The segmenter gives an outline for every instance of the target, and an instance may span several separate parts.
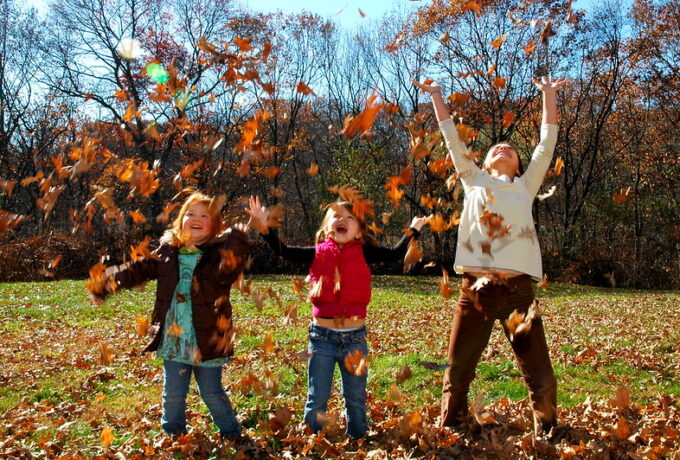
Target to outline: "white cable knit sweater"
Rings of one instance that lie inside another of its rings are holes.
[[[542,124],[540,141],[534,150],[530,164],[522,176],[511,179],[507,176],[493,178],[465,156],[469,151],[460,139],[453,120],[448,118],[439,124],[449,151],[464,188],[464,206],[460,220],[455,261],[456,273],[497,271],[525,273],[539,280],[542,276],[542,266],[541,255],[532,215],[532,204],[551,162],[558,132],[558,125]],[[503,217],[502,222],[497,215]]]

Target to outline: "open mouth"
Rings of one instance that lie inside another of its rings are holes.
[[[346,225],[342,224],[338,224],[335,229],[336,233],[340,234],[344,234],[347,233],[348,229],[347,229]]]
[[[199,224],[194,224],[190,226],[191,229],[198,230],[202,230],[203,228],[203,226]]]

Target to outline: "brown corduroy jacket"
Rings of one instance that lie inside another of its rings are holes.
[[[233,355],[230,291],[232,284],[237,280],[245,265],[248,247],[247,235],[239,230],[230,228],[208,243],[198,246],[202,251],[193,274],[191,295],[193,322],[200,354],[200,362]],[[130,288],[153,279],[157,279],[156,298],[151,320],[150,335],[151,340],[144,351],[148,352],[157,350],[162,340],[164,322],[179,280],[179,248],[171,244],[162,242],[160,247],[154,253],[154,257],[131,263],[113,276],[118,288]]]

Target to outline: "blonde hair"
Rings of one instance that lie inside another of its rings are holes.
[[[353,204],[347,201],[337,201],[330,204],[326,207],[326,212],[322,220],[319,228],[316,234],[315,242],[316,244],[320,243],[330,236],[327,232],[328,223],[332,216],[335,210],[335,207],[343,207],[355,218],[358,224],[361,236],[360,240],[367,244],[376,245],[375,240],[368,235],[367,231],[368,227],[365,219],[360,218],[353,213]]]
[[[222,232],[223,223],[221,213],[221,206],[218,205],[218,201],[214,198],[199,192],[193,192],[185,201],[181,207],[178,215],[172,223],[163,238],[173,245],[181,247],[187,243],[187,238],[182,229],[182,222],[187,212],[189,207],[195,204],[203,204],[208,210],[211,222],[211,231],[206,241],[210,241]]]

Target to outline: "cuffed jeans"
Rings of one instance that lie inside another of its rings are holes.
[[[325,415],[332,388],[333,375],[336,364],[340,367],[343,395],[345,403],[347,428],[347,434],[356,439],[361,438],[367,430],[366,403],[366,392],[367,372],[362,376],[357,376],[349,372],[346,368],[344,362],[346,356],[355,350],[360,350],[366,357],[368,353],[367,340],[367,332],[365,326],[353,331],[341,332],[311,324],[309,328],[309,342],[308,351],[312,354],[308,363],[308,396],[304,416],[305,423],[314,431],[319,431],[323,426],[323,420],[319,420]]]
[[[236,436],[241,434],[241,428],[236,417],[229,399],[221,383],[222,366],[210,367],[194,366],[170,360],[164,360],[164,384],[162,398],[163,413],[161,422],[163,430],[170,435],[186,434],[186,397],[188,393],[192,371],[195,375],[201,397],[206,404],[215,423],[218,427],[222,436]]]
[[[547,432],[556,422],[556,381],[551,364],[541,317],[534,318],[529,331],[518,334],[510,341],[510,334],[505,322],[514,310],[526,314],[534,300],[534,293],[529,275],[521,275],[507,280],[507,285],[489,283],[478,291],[478,306],[467,291],[477,279],[473,276],[465,274],[463,278],[463,289],[459,298],[452,325],[448,353],[448,367],[444,373],[441,413],[441,426],[452,426],[464,420],[468,413],[468,405],[467,396],[470,384],[475,375],[475,369],[483,351],[488,343],[495,320],[499,319],[510,342],[519,368],[528,387],[534,415],[534,428],[536,432]]]

